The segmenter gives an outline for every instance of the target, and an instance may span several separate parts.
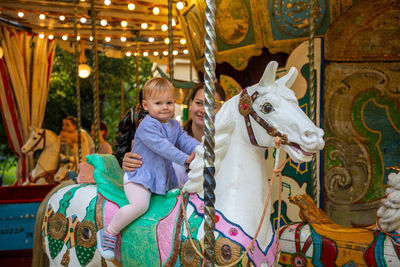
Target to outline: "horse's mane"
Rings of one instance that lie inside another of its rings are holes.
[[[215,154],[215,161],[214,165],[217,173],[222,160],[224,157],[229,147],[231,134],[235,127],[236,118],[238,101],[239,97],[235,96],[228,101],[224,103],[220,111],[217,113],[215,123],[215,146],[214,150]],[[196,148],[196,154],[195,158],[190,165],[191,170],[188,176],[189,180],[185,184],[183,190],[186,192],[203,192],[203,176],[204,162],[203,158],[204,154],[204,149],[202,145]],[[204,136],[203,141],[204,143]]]

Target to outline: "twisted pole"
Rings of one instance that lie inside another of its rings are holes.
[[[216,78],[215,71],[216,65],[215,58],[216,50],[215,45],[216,35],[215,26],[216,24],[215,19],[216,7],[215,0],[206,0],[207,7],[206,12],[205,33],[206,31],[205,42],[205,94],[205,121],[204,134],[205,138],[204,143],[204,181],[203,185],[204,189],[204,196],[205,208],[204,213],[205,217],[204,224],[204,230],[205,234],[204,241],[205,249],[204,253],[205,257],[205,267],[214,266],[215,246],[215,237],[214,235],[215,223],[214,219],[215,215],[215,209],[214,205],[215,201],[215,196],[214,191],[216,183],[214,178],[215,170],[214,164],[215,158],[214,149],[215,143],[214,139],[215,131],[214,124],[215,116],[214,109],[215,101],[214,97],[215,93],[215,86]]]
[[[171,83],[173,83],[174,77],[173,57],[173,39],[172,20],[172,0],[168,0],[168,33],[169,43],[168,47],[169,63],[169,75]]]
[[[74,32],[75,64],[75,84],[76,88],[77,106],[77,119],[78,141],[78,163],[81,163],[82,156],[81,141],[81,111],[80,94],[80,90],[79,69],[79,59],[78,42],[77,15],[77,11],[78,1],[80,0],[75,0],[74,3]],[[81,53],[85,53],[84,48],[83,46],[83,51],[81,51]]]
[[[94,119],[95,141],[94,139],[95,145],[95,152],[99,152],[99,138],[100,130],[99,132],[100,125],[99,102],[99,95],[98,72],[98,49],[97,45],[96,26],[96,17],[95,4],[95,0],[91,0],[91,15],[92,37],[92,55],[93,67],[92,65],[93,71],[93,93],[94,115]]]
[[[315,100],[316,102],[315,92],[316,72],[314,68],[314,61],[315,57],[314,52],[314,43],[315,27],[316,5],[316,0],[310,0],[310,4],[309,19],[310,22],[309,27],[309,84],[308,82],[309,87],[308,92],[309,90],[309,115],[311,120],[316,124],[316,105]],[[318,204],[318,186],[317,169],[316,154],[314,154],[311,163],[312,192],[313,201]]]

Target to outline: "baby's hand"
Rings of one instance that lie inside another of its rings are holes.
[[[195,151],[187,158],[188,159],[184,162],[188,164],[194,159],[195,155]]]

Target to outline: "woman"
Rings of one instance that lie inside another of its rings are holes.
[[[204,92],[205,84],[201,83],[193,88],[190,98],[189,111],[190,117],[183,127],[189,135],[201,142],[204,132],[204,116],[205,112],[204,108],[205,98]],[[142,165],[141,156],[131,152],[125,151],[124,155],[114,153],[125,171],[134,171]],[[215,112],[219,112],[218,111],[225,100],[226,95],[222,87],[218,84],[216,84],[216,88],[215,99],[216,103],[215,108]],[[179,185],[183,185],[187,178],[186,170],[184,166],[174,165]],[[120,131],[124,128],[121,123],[125,118],[120,123],[119,128],[120,132],[117,138],[116,149],[117,151],[118,141],[118,137],[120,137],[124,134]],[[134,110],[129,112],[131,118],[135,118]],[[128,143],[133,145],[133,136],[131,132],[132,139]],[[125,142],[124,146],[126,147],[127,143]]]

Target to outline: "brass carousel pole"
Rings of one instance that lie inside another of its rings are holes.
[[[79,59],[78,42],[77,15],[77,11],[78,1],[80,0],[75,0],[74,3],[74,32],[75,64],[75,84],[76,88],[77,106],[77,116],[78,148],[78,163],[80,163],[82,158],[81,139],[81,115],[80,90],[79,69]],[[83,46],[83,51],[81,51],[81,53],[85,53],[84,48]]]
[[[172,20],[172,0],[168,0],[168,34],[169,44],[168,48],[169,62],[169,75],[171,83],[173,83],[174,78],[173,59],[173,39]]]
[[[100,130],[99,132],[100,125],[99,102],[99,95],[98,72],[98,49],[97,45],[96,26],[96,20],[95,0],[91,0],[91,15],[92,37],[92,55],[93,65],[92,67],[94,72],[93,75],[93,95],[94,113],[94,117],[95,139],[95,152],[97,153],[99,150],[99,138]]]
[[[216,64],[215,60],[216,50],[215,46],[216,40],[215,26],[216,24],[215,18],[216,10],[215,0],[206,0],[207,7],[206,10],[206,17],[205,28],[206,32],[205,39],[205,86],[205,121],[204,134],[205,138],[204,143],[204,181],[203,185],[204,189],[204,199],[205,205],[204,216],[205,214],[204,229],[205,234],[204,239],[205,250],[204,254],[206,266],[214,266],[215,248],[215,237],[214,235],[215,223],[214,219],[215,215],[215,209],[214,205],[215,201],[215,195],[214,190],[216,185],[214,177],[215,173],[214,163],[215,159],[214,149],[215,143],[214,139],[215,131],[214,125],[215,117],[214,107],[215,103],[214,94],[215,96],[215,87],[216,77],[215,72]]]
[[[314,44],[315,26],[316,4],[316,0],[310,0],[309,21],[309,81],[309,115],[311,120],[316,124],[316,107],[315,100],[316,102],[315,92],[316,72],[314,68]],[[317,169],[316,154],[314,154],[311,163],[312,192],[312,196],[315,203],[318,204],[318,184]]]

